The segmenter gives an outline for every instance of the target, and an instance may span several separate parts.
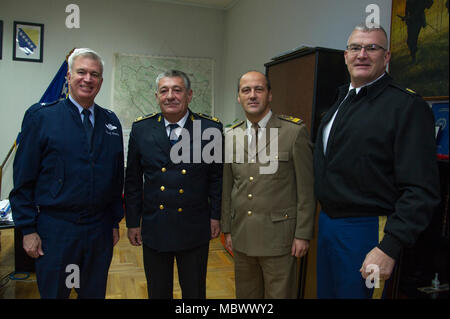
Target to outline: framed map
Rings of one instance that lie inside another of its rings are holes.
[[[214,111],[214,100],[213,96],[214,88],[213,78],[214,74],[214,59],[205,58],[164,57],[154,56],[143,56],[124,54],[115,54],[114,60],[112,100],[112,109],[120,119],[125,134],[131,127],[133,122],[137,117],[161,111],[155,97],[155,93],[157,89],[155,81],[157,76],[161,73],[173,69],[183,71],[188,75],[191,81],[191,87],[193,91],[193,97],[189,107],[192,111],[206,114],[213,115]]]

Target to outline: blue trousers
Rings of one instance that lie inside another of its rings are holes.
[[[104,220],[88,224],[76,224],[41,213],[38,217],[37,224],[37,231],[42,241],[43,255],[36,259],[36,273],[38,288],[42,298],[68,298],[73,287],[76,291],[79,298],[105,298],[108,273],[113,251],[112,222]]]
[[[322,299],[349,298],[361,299],[374,298],[381,298],[384,292],[385,282],[381,280],[379,282],[379,288],[372,288],[374,282],[367,284],[365,279],[361,276],[360,269],[366,256],[373,248],[377,246],[382,237],[386,218],[385,216],[341,218],[332,219],[321,210],[319,217],[319,222],[317,260],[317,298]]]

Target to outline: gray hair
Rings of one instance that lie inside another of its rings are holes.
[[[103,74],[104,62],[100,55],[98,53],[91,49],[87,48],[77,48],[79,49],[75,49],[69,57],[68,60],[68,68],[70,73],[72,73],[72,69],[74,61],[79,57],[87,57],[99,62],[100,62],[101,68],[101,74]]]
[[[388,44],[388,37],[387,33],[384,28],[380,25],[377,26],[379,27],[368,27],[365,22],[360,24],[356,25],[353,30],[352,33],[355,31],[368,32],[376,31],[380,31],[384,34],[386,41],[385,49],[387,50]],[[350,35],[348,39],[350,39],[351,35]],[[347,45],[349,44],[347,40]]]
[[[158,88],[160,80],[163,78],[168,77],[172,78],[173,77],[179,77],[183,79],[185,87],[188,91],[191,89],[191,83],[189,78],[186,73],[182,72],[184,71],[174,70],[171,70],[160,73],[159,75],[158,75],[155,82],[156,82],[156,87]]]

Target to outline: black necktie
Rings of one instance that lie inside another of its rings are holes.
[[[356,96],[356,89],[352,88],[349,92],[346,97],[341,103],[337,110],[337,113],[334,120],[330,131],[328,140],[327,145],[327,149],[329,149],[329,147],[334,137],[335,132],[346,111]]]
[[[87,137],[88,141],[89,150],[91,150],[92,139],[93,131],[93,127],[89,117],[91,114],[91,112],[87,109],[83,109],[82,114],[84,115],[83,122],[83,126],[86,132]]]
[[[172,146],[177,142],[178,138],[175,133],[174,130],[179,127],[179,125],[175,123],[176,124],[170,124],[168,125],[170,129],[169,133],[169,137],[170,143]]]

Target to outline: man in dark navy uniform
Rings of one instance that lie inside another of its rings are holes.
[[[157,88],[156,97],[161,109],[161,113],[148,115],[137,119],[132,126],[129,142],[125,186],[126,219],[129,239],[132,245],[138,246],[143,243],[144,266],[147,278],[149,298],[173,298],[173,280],[174,258],[176,258],[181,289],[183,298],[206,298],[206,275],[209,244],[210,239],[218,236],[220,231],[219,221],[220,217],[222,182],[222,125],[217,119],[194,113],[188,109],[193,93],[190,87],[190,80],[184,72],[173,70],[159,75],[156,80]],[[177,158],[180,153],[184,159],[180,162]],[[212,154],[214,158],[207,159]]]
[[[123,217],[122,194],[124,173],[123,160],[123,140],[120,122],[114,113],[95,104],[94,100],[102,84],[103,61],[99,55],[90,49],[75,49],[68,59],[69,69],[67,75],[69,86],[69,99],[48,104],[34,105],[27,110],[23,119],[21,139],[14,162],[14,187],[10,194],[14,223],[24,234],[23,245],[28,255],[36,259],[36,272],[39,291],[42,298],[67,298],[72,288],[76,289],[79,298],[105,298],[108,271],[112,257],[113,247],[119,239],[118,224]]]

